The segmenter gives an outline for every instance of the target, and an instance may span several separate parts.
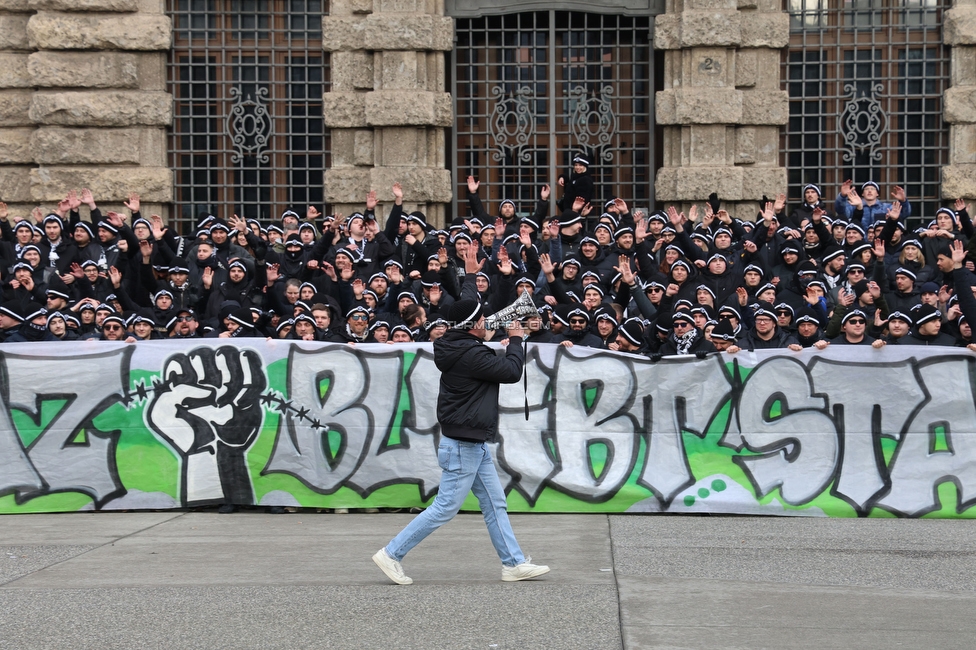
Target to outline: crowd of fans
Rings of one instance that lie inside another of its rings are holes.
[[[276,223],[204,214],[190,237],[175,233],[156,214],[144,219],[135,193],[125,204],[131,215],[100,211],[90,191],[70,192],[55,212],[17,219],[0,203],[0,254],[4,271],[0,337],[3,342],[97,339],[129,342],[161,338],[254,337],[350,343],[430,342],[446,332],[448,307],[463,297],[481,300],[487,313],[498,312],[526,291],[540,313],[525,319],[527,341],[586,346],[659,356],[759,349],[893,344],[967,346],[976,351],[970,324],[976,316],[973,275],[976,246],[972,221],[962,199],[938,211],[930,223],[912,232],[905,226],[913,208],[900,187],[891,189],[892,203],[880,202],[878,184],[845,182],[832,206],[823,201],[819,187],[807,184],[798,205],[789,210],[786,195],[763,201],[755,222],[732,219],[716,195],[684,214],[673,207],[648,214],[615,197],[598,207],[587,161],[577,156],[571,173],[558,181],[564,192],[550,216],[550,186],[543,186],[531,215],[519,217],[515,201],[503,200],[492,217],[479,197],[479,181],[468,177],[469,218],[457,218],[445,231],[431,228],[422,212],[404,213],[399,183],[391,188],[395,200],[381,229],[375,191],[367,195],[363,213],[326,216],[309,206],[303,216],[289,209]],[[82,220],[79,207],[86,203],[92,220]]]

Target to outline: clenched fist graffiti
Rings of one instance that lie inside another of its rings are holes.
[[[181,457],[181,499],[186,507],[219,503],[253,504],[253,491],[246,460],[246,451],[255,440],[263,422],[263,411],[260,398],[268,385],[260,354],[228,345],[216,349],[204,347],[171,356],[164,365],[163,383],[155,388],[153,400],[146,411],[147,422],[151,429],[168,442]]]

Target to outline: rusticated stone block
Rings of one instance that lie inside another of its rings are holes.
[[[39,50],[114,49],[144,51],[168,50],[171,46],[171,20],[168,16],[148,14],[89,14],[39,13],[30,18],[27,28],[31,46]]]
[[[773,13],[743,12],[741,16],[741,47],[769,48],[778,49],[786,47],[789,42],[789,15],[782,12]]]
[[[172,201],[172,171],[165,167],[102,167],[83,166],[79,167],[42,167],[31,170],[30,177],[31,197],[36,201],[55,201],[63,197],[70,188],[88,187],[101,202],[119,201],[128,197],[129,193],[136,191],[144,202],[154,202],[167,203]]]
[[[161,92],[112,91],[93,92],[35,93],[32,97],[29,114],[32,122],[38,124],[69,126],[130,126],[134,125],[167,126],[172,123],[172,98],[170,94]]]
[[[426,0],[373,0],[373,11],[377,13],[426,13]]]
[[[951,87],[945,91],[944,117],[947,122],[954,124],[976,123],[976,86],[964,86],[960,87]]]
[[[26,128],[13,128],[11,129],[0,129],[0,164],[6,165],[15,164],[27,164],[35,162],[31,144],[31,135],[34,129]],[[0,188],[0,196],[5,195],[1,186]]]
[[[137,0],[29,0],[28,4],[30,8],[39,11],[89,12],[135,12],[139,9]]]
[[[27,24],[30,16],[26,14],[6,14],[0,16],[0,49],[7,50],[25,50],[30,48],[29,40],[26,31]]]
[[[350,203],[361,204],[365,196],[372,188],[370,178],[370,169],[362,167],[334,167],[324,171],[325,201],[331,203]]]
[[[366,124],[372,126],[451,126],[453,122],[453,112],[451,95],[447,93],[421,92],[411,93],[409,101],[403,101],[403,93],[396,91],[374,91],[365,95]]]
[[[756,163],[756,144],[755,139],[756,131],[754,127],[744,127],[735,129],[734,150],[734,164],[739,165],[751,165]]]
[[[745,49],[736,51],[735,55],[736,59],[735,76],[734,86],[738,88],[751,87],[755,87],[759,76],[757,49]]]
[[[365,93],[345,92],[333,92],[323,94],[323,119],[325,127],[334,128],[354,128],[367,126],[365,107]]]
[[[342,16],[328,16],[323,18],[323,40],[325,49],[331,51],[375,50],[406,51],[450,51],[453,47],[453,20],[447,17],[427,15],[406,16],[398,14],[384,15],[371,14],[365,18]]]
[[[381,166],[426,166],[427,141],[426,134],[424,128],[409,127],[378,128],[380,161],[378,161]]]
[[[683,128],[681,132],[683,149],[682,154],[683,165],[700,166],[720,166],[728,163],[728,152],[732,147],[731,128],[725,125],[695,125]]]
[[[707,47],[722,46],[737,46],[741,41],[740,13],[736,11],[686,11],[681,14],[680,24],[681,36],[680,43],[681,47],[690,47],[703,46]]]
[[[787,169],[780,167],[770,167],[752,166],[745,170],[742,181],[742,199],[758,200],[764,195],[772,197],[787,190]]]
[[[404,189],[404,201],[418,203],[426,202],[437,203],[447,203],[453,199],[450,170],[435,168],[395,167],[375,167],[370,170],[371,174],[370,178],[371,186],[379,188],[390,188],[394,182],[399,181]]]
[[[717,192],[722,201],[736,201],[742,199],[742,184],[744,173],[743,167],[665,167],[658,171],[655,187],[657,199],[665,201],[701,201],[707,199],[710,193]]]
[[[656,93],[656,114],[658,124],[735,124],[741,122],[743,111],[742,92],[731,88],[680,88],[671,90],[666,90]]]
[[[354,90],[372,90],[374,86],[374,54],[363,51],[354,51],[352,52],[333,52],[331,62],[333,92],[346,92]]]
[[[31,10],[28,0],[0,0],[0,11],[19,12],[27,12]]]
[[[34,201],[31,192],[30,167],[20,167],[2,166],[0,169],[0,188],[2,188],[2,199],[8,203],[28,203]]]
[[[944,17],[943,35],[945,44],[951,46],[976,44],[976,6],[971,5],[957,6],[945,12]]]
[[[329,6],[331,16],[346,16],[371,13],[373,10],[373,0],[333,0]]]
[[[56,52],[47,51],[32,53],[28,59],[27,66],[33,86],[45,88],[55,87],[110,88],[137,88],[139,84],[138,76],[139,64],[137,55],[123,52]]]
[[[426,61],[419,59],[420,54],[416,52],[394,52],[390,51],[378,54],[382,63],[381,68],[381,81],[377,88],[384,90],[398,89],[411,91],[423,88],[417,81],[425,75]],[[423,67],[418,71],[418,63],[421,63]]]
[[[741,123],[751,125],[780,125],[787,124],[789,117],[789,100],[787,91],[750,90],[742,92],[742,106]]]
[[[758,202],[745,201],[735,203],[730,207],[726,205],[726,208],[734,219],[753,222],[756,221],[757,215],[759,211],[759,206]]]
[[[0,126],[8,127],[13,126],[28,126],[32,124],[29,114],[29,110],[33,94],[31,91],[0,91]]]
[[[354,156],[355,164],[363,166],[370,166],[374,164],[374,134],[372,130],[356,130],[354,133]]]
[[[654,23],[654,49],[667,50],[681,49],[681,25],[680,14],[675,14],[665,13],[656,17]]]
[[[24,53],[0,53],[0,88],[26,88],[32,86],[27,67],[28,54]]]
[[[955,164],[942,167],[942,197],[946,199],[965,198],[969,199],[976,198],[976,164]]]
[[[950,86],[955,86],[976,85],[976,46],[956,46],[951,49],[951,73]]]
[[[88,164],[142,164],[150,166],[164,166],[166,162],[165,130],[158,128],[101,129],[75,129],[55,127],[42,127],[34,131],[30,142],[35,154],[36,163],[52,165]]]
[[[976,124],[960,124],[954,125],[950,128],[951,143],[950,148],[950,164],[976,164]]]
[[[708,11],[719,10],[728,11],[738,9],[738,4],[737,0],[683,0],[683,11]]]

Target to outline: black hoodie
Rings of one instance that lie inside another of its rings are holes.
[[[451,329],[433,343],[435,364],[441,372],[440,385],[437,403],[437,416],[443,435],[453,439],[477,442],[493,441],[497,432],[499,383],[517,383],[521,379],[524,361],[524,353],[521,339],[511,338],[504,356],[499,356],[478,338],[465,331]]]

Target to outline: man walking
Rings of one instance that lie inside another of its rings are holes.
[[[524,556],[517,542],[508,517],[506,499],[486,442],[493,441],[497,431],[499,383],[516,383],[521,378],[524,361],[522,324],[514,320],[508,327],[509,342],[505,356],[498,356],[482,342],[486,334],[483,307],[477,300],[462,299],[451,306],[449,313],[452,328],[434,343],[435,364],[441,372],[437,411],[442,433],[438,451],[438,462],[443,471],[434,503],[406,526],[389,544],[374,555],[373,560],[394,583],[406,585],[414,582],[404,573],[400,562],[411,549],[457,514],[469,491],[473,491],[478,501],[493,545],[503,565],[502,581],[517,581],[536,577],[549,572],[549,567],[531,564],[531,559]]]

